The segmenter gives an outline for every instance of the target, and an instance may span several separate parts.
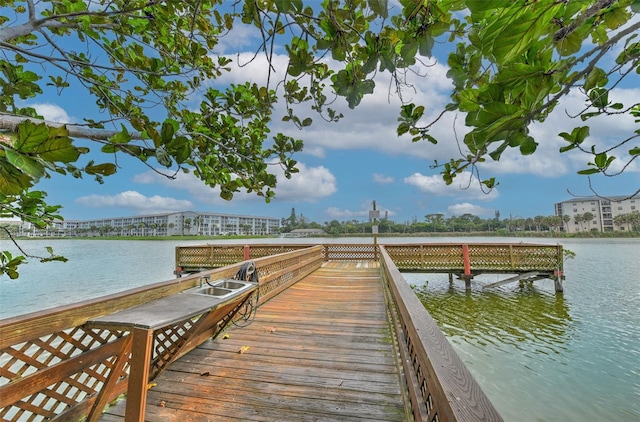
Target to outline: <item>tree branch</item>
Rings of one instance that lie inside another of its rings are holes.
[[[5,113],[0,113],[0,129],[7,129],[12,131],[16,131],[18,125],[23,122],[29,120],[36,124],[41,124],[43,123],[50,127],[57,127],[55,128],[66,126],[70,137],[74,137],[99,141],[108,141],[109,138],[121,132],[99,129],[94,129],[72,124],[49,121],[27,117],[18,116]],[[145,139],[140,132],[134,131],[129,133],[131,139],[137,140],[141,140]]]
[[[599,0],[598,2],[589,8],[583,13],[579,15],[574,19],[573,19],[569,25],[563,27],[554,34],[553,39],[555,43],[559,42],[573,32],[580,26],[588,19],[592,17],[602,10],[609,7],[613,4],[615,0]]]

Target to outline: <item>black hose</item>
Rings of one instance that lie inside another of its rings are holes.
[[[259,302],[260,292],[259,279],[258,272],[253,262],[251,261],[243,264],[234,277],[234,279],[256,283],[257,287],[256,291],[247,301],[243,309],[239,310],[237,315],[241,317],[237,320],[233,320],[232,323],[236,326],[241,328],[250,325],[255,318]]]

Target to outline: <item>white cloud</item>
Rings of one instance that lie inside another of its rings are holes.
[[[92,208],[102,208],[106,207],[123,208],[131,209],[138,214],[180,211],[191,209],[193,205],[189,200],[179,200],[172,198],[155,195],[151,197],[145,196],[136,191],[126,191],[113,196],[105,195],[91,195],[77,198],[75,202],[79,203]]]
[[[390,184],[394,182],[395,180],[393,177],[384,175],[385,174],[374,173],[373,176],[373,180],[375,183],[382,184]]]
[[[218,44],[216,47],[216,51],[221,54],[234,53],[243,48],[254,46],[260,41],[260,33],[258,29],[252,25],[234,25],[231,31],[230,31],[224,36],[219,38]]]
[[[465,171],[456,177],[451,185],[446,185],[441,175],[436,175],[428,176],[417,172],[412,175],[405,178],[404,182],[417,188],[420,192],[431,195],[440,196],[450,196],[487,201],[496,199],[499,195],[498,189],[495,188],[488,192],[483,191],[477,178],[470,173]]]
[[[491,217],[495,216],[495,210],[483,207],[469,203],[462,203],[458,204],[455,204],[448,207],[448,213],[451,215],[460,216],[464,214],[470,214],[481,217],[485,217],[489,216]]]
[[[290,179],[286,179],[281,171],[278,177],[278,184],[276,188],[276,200],[280,200],[302,202],[314,202],[332,195],[337,191],[337,182],[335,177],[328,169],[323,166],[315,167],[309,167],[302,163],[297,163],[299,173],[294,173]]]
[[[337,191],[337,184],[335,176],[326,168],[322,166],[316,167],[311,167],[299,162],[297,166],[300,172],[292,174],[291,180],[286,178],[280,166],[271,166],[270,171],[277,176],[277,185],[275,189],[276,197],[271,201],[314,202],[332,195]],[[229,205],[228,201],[219,197],[220,191],[218,187],[212,188],[206,185],[191,173],[187,174],[179,173],[173,181],[154,172],[149,171],[135,176],[132,180],[137,183],[148,184],[160,184],[164,186],[188,192],[189,196],[198,201],[219,206]],[[258,196],[254,193],[239,192],[234,194],[233,202],[264,202],[263,198]]]
[[[569,117],[578,115],[585,108],[584,94],[574,90],[560,102],[543,123],[536,123],[530,127],[531,134],[539,143],[535,153],[528,156],[522,156],[517,148],[508,148],[502,155],[499,162],[491,161],[481,164],[480,168],[491,173],[500,174],[531,174],[548,178],[557,177],[578,171],[587,167],[587,162],[592,161],[592,156],[578,150],[562,153],[558,152],[561,147],[568,145],[566,141],[558,135],[562,132],[571,133],[574,127],[590,126],[590,134],[583,143],[583,147],[589,151],[594,144],[599,151],[610,148],[632,135],[638,127],[633,118],[626,114],[603,116],[592,118],[584,122],[579,118]],[[640,88],[628,89],[616,88],[610,92],[610,101],[628,104],[635,103],[640,96]],[[617,157],[611,169],[612,173],[619,170],[629,159],[628,148],[623,147],[609,153]],[[624,172],[640,171],[640,163],[633,162]]]
[[[45,120],[61,123],[71,123],[74,121],[66,112],[63,108],[54,104],[48,103],[38,103],[29,105],[34,108]]]
[[[450,101],[451,83],[446,74],[448,68],[445,62],[434,62],[417,69],[425,76],[406,73],[408,86],[400,95],[388,73],[378,73],[375,77],[376,87],[373,94],[365,96],[355,111],[348,108],[343,98],[338,98],[330,106],[346,116],[339,122],[327,123],[305,105],[294,106],[301,117],[313,117],[314,124],[300,131],[290,123],[279,121],[278,117],[283,115],[284,104],[280,104],[274,114],[273,132],[280,132],[304,140],[305,147],[303,153],[322,158],[332,150],[368,150],[396,156],[407,156],[440,162],[466,155],[466,148],[462,140],[468,129],[464,124],[464,114],[445,113],[429,132],[439,141],[436,146],[426,141],[412,142],[410,135],[397,136],[396,130],[401,102],[399,97],[425,107],[425,116],[420,123],[427,124],[433,121]],[[637,129],[637,123],[625,115],[602,117],[583,122],[578,118],[570,118],[584,109],[584,95],[576,90],[565,97],[545,121],[531,126],[531,133],[540,144],[533,155],[522,156],[517,148],[508,148],[497,163],[490,159],[479,166],[487,177],[510,174],[530,174],[547,178],[559,177],[584,168],[590,157],[578,151],[562,154],[558,150],[566,143],[557,135],[562,131],[570,131],[573,127],[588,124],[592,126],[588,145],[609,146],[627,137]],[[269,67],[265,55],[243,52],[229,57],[234,60],[233,71],[215,80],[216,84],[242,83],[247,80],[262,84],[266,82]],[[636,102],[640,95],[640,89],[616,87],[610,94],[610,99],[628,104]],[[272,83],[285,75],[288,60],[286,54],[274,54],[272,58]],[[234,40],[239,48],[249,45],[246,40],[257,37],[255,31],[248,31]],[[625,161],[627,148],[616,152],[617,158],[613,170],[621,168]],[[626,171],[640,171],[640,161],[631,165]],[[337,70],[339,64],[329,59],[325,59],[330,68]]]
[[[340,122],[327,122],[306,104],[295,105],[295,110],[299,117],[312,117],[314,124],[299,131],[291,122],[280,122],[279,117],[284,115],[285,105],[282,100],[274,112],[273,132],[280,132],[304,140],[304,153],[317,157],[326,157],[326,150],[350,150],[367,149],[395,155],[407,155],[421,157],[431,160],[436,159],[448,159],[454,154],[458,154],[458,147],[452,135],[453,115],[448,113],[433,130],[434,136],[443,141],[436,146],[426,142],[412,142],[409,135],[398,137],[396,130],[401,103],[398,93],[388,73],[378,73],[375,78],[376,86],[373,94],[366,95],[356,109],[349,109],[344,98],[338,98],[329,106],[345,116]],[[452,83],[446,78],[447,67],[437,62],[419,69],[426,76],[419,77],[412,73],[407,73],[407,82],[411,88],[405,88],[401,95],[404,101],[414,101],[418,104],[426,105],[424,123],[432,122],[448,102]],[[263,54],[256,55],[252,52],[243,52],[236,55],[227,55],[234,62],[230,64],[231,70],[211,82],[220,88],[230,84],[240,84],[248,81],[260,84],[266,84],[269,66]],[[282,79],[286,72],[288,57],[283,54],[274,54],[271,58],[271,84]],[[328,58],[325,62],[334,70],[338,70],[338,64]],[[326,92],[329,99],[333,98],[333,94]],[[299,84],[304,84],[306,79],[302,78]]]

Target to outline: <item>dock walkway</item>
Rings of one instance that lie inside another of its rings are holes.
[[[354,421],[359,420],[404,421],[409,414],[401,382],[394,333],[387,317],[380,271],[376,262],[327,262],[318,270],[260,307],[254,321],[245,328],[232,327],[225,335],[206,342],[175,362],[153,382],[147,396],[146,421],[209,421],[226,420],[285,421]],[[101,422],[124,421],[126,400],[122,400],[102,415]]]

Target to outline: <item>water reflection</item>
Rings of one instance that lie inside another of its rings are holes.
[[[426,308],[439,325],[447,337],[460,339],[474,345],[483,347],[490,344],[499,349],[506,344],[527,352],[533,351],[548,354],[561,354],[566,348],[565,344],[571,337],[568,332],[571,320],[568,307],[563,295],[547,292],[528,284],[523,287],[510,290],[484,290],[478,285],[468,292],[455,285],[434,287],[428,284],[413,287],[416,293]]]

